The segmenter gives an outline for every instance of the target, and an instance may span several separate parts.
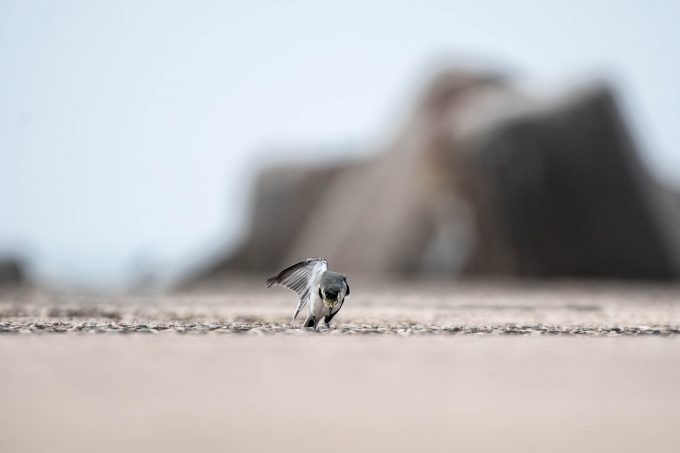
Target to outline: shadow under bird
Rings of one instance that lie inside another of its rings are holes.
[[[276,275],[266,280],[267,287],[279,285],[295,291],[300,298],[293,319],[296,319],[300,311],[307,305],[309,306],[309,313],[302,326],[304,328],[317,328],[319,321],[324,318],[326,327],[330,328],[330,322],[342,307],[345,300],[350,294],[350,289],[345,275],[328,270],[327,260],[322,258],[311,258],[295,264],[283,270]]]

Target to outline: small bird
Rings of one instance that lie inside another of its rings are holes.
[[[279,284],[296,292],[300,298],[293,319],[295,319],[304,306],[309,304],[309,313],[302,326],[304,328],[316,328],[323,316],[326,327],[330,328],[330,322],[341,308],[345,300],[350,294],[350,289],[345,275],[336,272],[328,271],[328,264],[326,259],[317,257],[308,259],[288,267],[266,281],[267,288]]]

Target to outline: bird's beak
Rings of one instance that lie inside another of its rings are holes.
[[[324,298],[324,304],[329,308],[333,308],[336,304],[337,306],[337,300],[325,299]]]

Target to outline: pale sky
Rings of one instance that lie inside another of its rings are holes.
[[[435,62],[451,56],[489,64],[508,71],[522,86],[559,87],[595,76],[612,81],[619,90],[627,118],[650,166],[665,179],[680,183],[680,2],[664,1],[630,2],[614,1],[445,1],[237,2],[215,1],[66,1],[0,0],[0,253],[19,252],[28,258],[35,276],[54,282],[107,288],[126,283],[140,267],[155,266],[163,279],[178,275],[203,258],[235,243],[246,228],[248,202],[256,169],[266,160],[284,160],[292,149],[300,157],[311,152],[318,161],[342,148],[356,155],[374,151],[390,137],[413,96],[431,74]]]

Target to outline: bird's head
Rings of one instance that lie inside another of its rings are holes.
[[[338,304],[342,303],[348,291],[348,287],[346,281],[346,277],[342,274],[335,272],[327,271],[321,276],[319,284],[319,295],[325,306],[329,308],[336,307]]]
[[[323,285],[319,287],[319,294],[325,306],[332,308],[336,306],[339,302],[339,297],[341,293],[341,287],[337,285],[331,285]]]

